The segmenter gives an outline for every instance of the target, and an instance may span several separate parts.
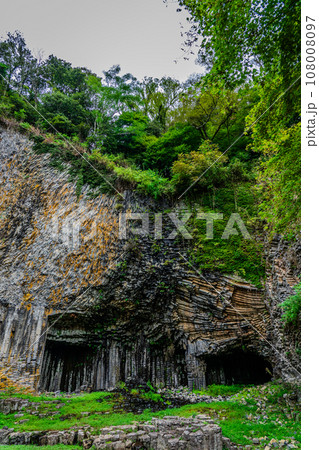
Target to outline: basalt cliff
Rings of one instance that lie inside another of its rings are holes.
[[[211,383],[250,383],[266,381],[272,377],[296,378],[298,363],[293,341],[283,332],[278,304],[293,292],[292,287],[300,280],[299,243],[288,243],[278,237],[269,242],[265,239],[264,249],[267,266],[267,276],[262,290],[232,274],[209,272],[202,276],[184,259],[188,243],[181,238],[156,240],[152,228],[147,236],[130,235],[127,239],[119,239],[119,214],[163,211],[171,206],[126,190],[114,194],[93,196],[85,187],[80,196],[66,173],[51,167],[47,156],[34,154],[31,141],[21,134],[1,128],[0,140],[0,383],[19,385],[35,390],[72,391],[86,387],[96,390],[107,389],[132,379],[148,381],[155,385],[201,387]]]

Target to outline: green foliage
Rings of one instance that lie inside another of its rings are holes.
[[[212,184],[219,185],[223,185],[224,183],[225,174],[223,167],[227,161],[227,157],[222,155],[216,145],[207,140],[203,142],[197,151],[192,151],[187,154],[180,154],[177,161],[174,162],[172,168],[172,182],[180,189],[185,189],[198,180],[196,188],[201,188],[211,186]]]
[[[50,87],[53,87],[62,93],[66,95],[79,93],[87,90],[86,77],[89,72],[85,69],[79,68],[73,68],[70,63],[53,55],[50,55],[41,69],[41,74],[43,78],[47,80]]]
[[[19,127],[26,131],[30,131],[31,133],[32,127],[28,122],[20,122]]]
[[[294,287],[295,294],[288,297],[285,301],[280,304],[280,307],[283,309],[282,320],[285,326],[287,325],[291,325],[297,328],[301,327],[300,326],[301,314],[301,282]]]
[[[38,114],[17,92],[10,91],[5,91],[1,97],[0,108],[0,115],[3,117],[14,117],[15,120],[20,121],[25,121],[31,124],[35,124],[38,118]],[[1,91],[1,85],[0,87],[0,93]]]
[[[181,104],[176,113],[177,117],[184,120],[198,130],[204,140],[210,140],[216,143],[221,131],[225,130],[229,138],[230,136],[232,127],[237,120],[238,113],[240,108],[240,103],[245,104],[244,99],[239,97],[239,93],[223,88],[220,83],[196,83],[195,85],[191,84],[181,97]]]
[[[255,218],[257,213],[251,184],[248,183],[238,186],[236,196],[234,196],[234,190],[230,188],[222,188],[217,190],[215,195],[210,197],[204,194],[202,198],[205,203],[200,210],[205,213],[223,213],[223,219],[214,221],[213,239],[207,239],[206,234],[206,226],[205,221],[194,219],[193,228],[194,244],[190,252],[190,255],[194,263],[202,270],[219,271],[227,274],[234,275],[251,282],[258,287],[262,287],[265,276],[265,265],[262,236],[258,230],[258,220]],[[235,211],[235,206],[250,235],[251,239],[245,239],[235,224],[239,235],[232,235],[227,239],[223,239],[223,233],[231,214]]]
[[[24,39],[21,33],[16,31],[15,33],[8,33],[6,40],[0,42],[0,61],[2,70],[5,74],[9,84],[13,84],[21,93],[25,91],[25,83],[30,82],[34,74],[34,67],[35,59],[32,55],[31,52],[27,47]]]
[[[158,138],[149,141],[146,150],[142,156],[143,160],[141,162],[145,165],[151,168],[157,169],[166,174],[169,174],[171,166],[175,160],[177,160],[179,155],[188,153],[192,150],[197,150],[201,142],[200,133],[193,127],[186,123],[177,123],[169,128],[167,132],[163,134]]]
[[[140,112],[135,112],[129,111],[121,114],[118,120],[114,124],[114,131],[117,144],[117,152],[124,154],[124,156],[133,159],[143,161],[142,155],[145,150],[150,139],[150,137],[147,130],[150,122],[147,116],[146,116]]]
[[[194,393],[204,395],[209,395],[213,397],[222,396],[227,396],[235,394],[243,390],[243,389],[248,386],[240,385],[217,385],[213,384],[206,387],[206,389],[198,390],[194,390]]]
[[[117,387],[120,389],[127,389],[126,387],[126,383],[122,381],[120,381],[117,383]]]
[[[142,98],[142,106],[144,114],[148,116],[157,128],[159,134],[166,132],[174,117],[174,110],[178,104],[183,87],[179,81],[170,77],[164,77],[160,80],[156,78],[154,79],[150,77],[145,77],[140,88],[140,94]]]
[[[155,390],[154,386],[152,385],[150,381],[146,381],[148,382],[146,383],[150,390],[154,392]]]
[[[77,153],[63,141],[52,142],[52,139],[45,141],[43,137],[35,136],[34,138],[35,142],[34,149],[37,153],[51,153],[51,165],[63,170],[65,162],[69,164],[68,171],[72,179],[77,181],[77,195],[80,195],[81,189],[84,184],[88,184],[94,189],[99,189],[101,193],[113,192],[113,188],[109,183],[116,186],[120,183],[124,183],[142,193],[151,195],[156,198],[165,195],[171,195],[173,192],[173,188],[168,179],[162,177],[152,170],[143,171],[131,165],[130,163],[119,156],[111,155],[103,155],[97,150],[92,152],[92,154],[87,154],[83,149]]]
[[[7,74],[8,68],[6,64],[2,63],[0,63],[0,84],[1,86],[4,82],[2,78],[3,77],[5,78]]]
[[[290,237],[299,236],[300,224],[300,85],[298,79],[300,72],[300,1],[288,0],[254,0],[250,2],[235,0],[226,4],[221,0],[180,0],[179,3],[187,8],[193,20],[193,27],[188,36],[190,41],[196,40],[197,33],[203,34],[200,56],[202,61],[210,71],[206,79],[207,86],[221,82],[226,89],[242,87],[247,80],[252,80],[259,99],[254,98],[254,105],[247,118],[247,135],[252,131],[252,141],[249,148],[264,156],[260,159],[258,186],[260,205],[260,215],[265,221],[265,228],[273,234],[280,233]]]
[[[145,392],[141,393],[141,398],[148,400],[154,401],[155,402],[159,402],[163,403],[164,401],[161,395],[161,394],[155,392],[151,390],[149,392]]]
[[[94,151],[91,155],[87,155],[90,161],[95,161],[106,168],[113,171],[120,178],[133,186],[135,185],[137,190],[151,195],[156,198],[162,195],[168,195],[174,191],[168,179],[162,177],[152,170],[147,170],[143,171],[126,164],[122,165],[117,164],[112,156],[106,155],[101,155],[98,151]]]
[[[79,102],[72,97],[57,91],[51,94],[47,94],[43,96],[40,110],[48,121],[49,122],[44,121],[41,125],[44,129],[52,130],[48,122],[52,123],[52,124],[59,132],[71,135],[77,133],[84,138],[88,133],[90,125],[91,115],[89,111],[85,110]]]
[[[26,117],[26,113],[24,109],[22,107],[19,111],[15,111],[14,114],[14,118],[18,121],[23,121]]]
[[[300,148],[301,130],[299,119],[292,110],[290,116],[285,113],[285,103],[282,99],[260,120],[253,125],[253,149],[264,155],[260,165],[256,188],[260,200],[259,205],[260,215],[266,222],[265,228],[270,230],[270,234],[279,233],[283,234],[287,237],[292,237],[300,234],[301,198],[300,192],[301,186],[301,152]],[[260,100],[253,108],[247,119],[247,125],[253,124],[260,115],[276,98],[279,93],[278,88],[281,83],[281,77],[268,82],[260,89]]]
[[[301,18],[300,1],[290,0],[253,0],[248,2],[243,0],[236,0],[226,3],[222,0],[179,0],[180,4],[186,7],[194,20],[194,40],[196,35],[195,30],[204,37],[202,44],[202,61],[208,66],[212,73],[232,84],[240,84],[249,77],[256,75],[261,68],[265,71],[276,71],[280,70],[282,74],[289,75],[300,61],[300,22]]]
[[[1,97],[0,104],[0,116],[2,117],[6,117],[10,116],[10,112],[12,116],[13,105],[14,106],[10,101],[10,99],[8,95],[4,95]]]
[[[131,389],[130,394],[134,396],[138,396],[139,394],[139,390],[137,389]]]

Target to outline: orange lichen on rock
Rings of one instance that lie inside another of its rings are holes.
[[[12,370],[8,369],[0,369],[0,392],[6,392],[10,394],[10,395],[25,394],[30,394],[35,393],[35,389],[30,386],[23,383],[15,380],[15,379],[12,375]]]

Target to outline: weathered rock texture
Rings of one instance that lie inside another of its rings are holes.
[[[156,241],[152,233],[148,236],[131,236],[124,241],[118,238],[119,212],[157,212],[169,207],[126,191],[122,195],[100,195],[94,198],[86,188],[78,199],[75,185],[69,182],[67,172],[59,172],[49,165],[49,156],[36,155],[25,137],[3,129],[0,135],[0,350],[2,380],[37,389],[70,391],[89,386],[93,389],[105,389],[132,378],[149,380],[156,385],[202,387],[208,382],[262,382],[268,378],[272,366],[276,367],[277,375],[284,371],[291,373],[285,359],[278,363],[278,356],[274,348],[278,340],[281,352],[284,345],[279,331],[274,330],[272,322],[279,299],[292,292],[292,287],[298,279],[298,269],[293,270],[284,262],[286,249],[278,247],[268,258],[271,266],[265,290],[259,290],[247,282],[217,273],[206,274],[203,280],[182,258],[187,246],[182,239]]]
[[[220,427],[213,422],[209,416],[200,415],[193,418],[187,418],[170,416],[137,425],[126,425],[102,428],[99,436],[92,436],[88,429],[78,429],[63,431],[55,431],[43,432],[39,431],[27,432],[14,432],[13,429],[4,429],[0,430],[0,444],[19,445],[33,444],[40,445],[55,445],[59,444],[68,445],[80,444],[84,448],[107,449],[129,449],[138,448],[158,450],[175,449],[193,450],[197,449],[206,450],[222,450],[223,446],[223,440]]]
[[[265,251],[267,263],[267,276],[265,286],[265,302],[269,315],[271,324],[270,333],[270,341],[275,344],[276,351],[274,352],[273,365],[274,372],[285,379],[295,378],[299,378],[300,368],[300,354],[295,351],[300,349],[300,342],[301,338],[299,330],[289,328],[283,332],[282,321],[282,310],[279,306],[286,298],[294,293],[293,288],[300,281],[301,265],[300,256],[301,250],[300,245],[300,241],[288,243],[277,235],[271,242],[266,242],[265,247]]]
[[[220,427],[213,422],[208,416],[200,415],[194,418],[184,418],[173,416],[167,416],[162,419],[153,419],[150,423],[146,423],[138,425],[129,430],[130,426],[122,427],[108,427],[101,430],[101,435],[93,440],[93,444],[96,449],[136,448],[155,449],[159,450],[170,449],[182,449],[189,450],[193,449],[218,450],[222,450],[222,436]]]
[[[88,429],[78,429],[63,431],[37,432],[15,432],[11,429],[0,430],[0,444],[19,445],[31,444],[44,445],[55,445],[60,444],[69,445],[80,444],[85,448],[104,449],[150,449],[157,450],[176,449],[193,450],[197,449],[204,450],[222,450],[223,446],[223,440],[220,427],[213,422],[208,416],[199,415],[194,418],[184,418],[172,416],[168,416],[161,419],[154,419],[150,422],[135,425],[113,426],[101,429],[99,436],[92,436]]]

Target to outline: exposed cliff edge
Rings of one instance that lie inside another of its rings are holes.
[[[123,192],[124,199],[117,195],[99,195],[94,199],[87,189],[77,199],[76,186],[69,182],[65,172],[59,172],[48,164],[48,157],[33,153],[31,142],[24,136],[2,129],[0,137],[0,336],[1,377],[3,381],[37,389],[72,391],[89,384],[93,389],[106,389],[135,376],[156,385],[201,387],[213,382],[263,382],[271,376],[296,377],[293,367],[298,365],[298,359],[293,350],[293,344],[282,332],[278,304],[292,293],[292,287],[300,280],[299,244],[288,244],[280,239],[264,244],[268,265],[265,289],[260,289],[231,275],[208,273],[203,280],[179,255],[184,252],[184,242],[180,240],[155,241],[151,236],[118,240],[118,212],[156,211],[158,207],[153,200],[140,197],[128,191]]]

